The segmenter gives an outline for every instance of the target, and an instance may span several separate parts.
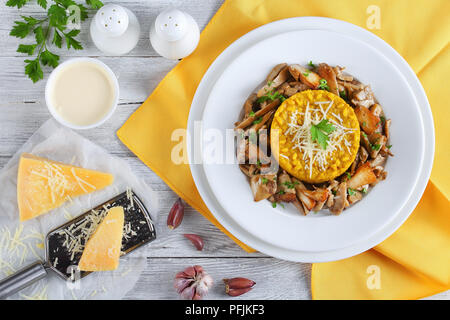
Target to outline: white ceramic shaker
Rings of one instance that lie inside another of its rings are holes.
[[[154,22],[152,23],[150,31],[150,41],[155,51],[162,56],[169,59],[181,59],[191,54],[197,46],[200,38],[200,33],[198,25],[191,15],[176,9],[167,9],[159,14]]]
[[[139,39],[140,31],[139,21],[133,12],[126,8],[115,4],[107,4],[98,10],[91,23],[90,28],[90,33],[94,43],[98,49],[107,54],[116,55],[122,55],[131,51],[136,45]]]

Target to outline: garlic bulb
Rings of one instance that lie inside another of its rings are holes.
[[[183,299],[192,300],[200,300],[207,294],[209,289],[213,285],[213,280],[210,275],[205,272],[201,266],[196,265],[187,268],[183,271],[178,273],[175,277],[174,287]]]

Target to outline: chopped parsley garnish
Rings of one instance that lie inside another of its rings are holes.
[[[335,190],[333,190],[331,191],[334,196],[336,196],[337,195],[337,191]]]
[[[284,210],[285,207],[283,203],[279,203],[279,204]]]
[[[319,86],[317,88],[322,90],[326,90],[329,91],[329,86],[327,85],[327,81],[325,79],[321,79],[319,82]]]
[[[363,188],[362,191],[363,194],[365,194],[369,191],[368,190],[367,188]]]
[[[282,190],[281,190],[277,193],[281,195],[285,194],[286,193]]]
[[[287,99],[282,95],[278,91],[274,92],[271,90],[264,95],[257,99],[257,103],[261,103],[269,100],[272,101],[278,99],[282,102]]]
[[[386,147],[389,149],[391,149],[392,145],[387,145]]]
[[[273,81],[268,81],[267,84],[270,88],[271,85],[272,87]]]
[[[348,99],[347,94],[345,90],[343,90],[339,92],[339,96],[346,101],[348,101]]]
[[[309,61],[308,65],[313,69],[317,68],[316,67],[312,62],[313,61]]]
[[[272,207],[275,208],[277,207],[277,202],[272,202]]]
[[[349,180],[351,177],[352,177],[350,173],[349,172],[345,172],[346,175]]]
[[[328,141],[329,139],[328,135],[337,129],[333,126],[333,125],[329,123],[327,119],[323,119],[321,122],[316,125],[312,125],[310,129],[310,131],[313,142],[315,141],[323,148],[321,149],[326,149],[328,145]]]
[[[381,146],[380,144],[372,144],[371,147],[372,149],[377,151],[380,150]]]
[[[255,112],[253,111],[252,110],[249,114],[249,116],[254,117],[255,116]]]
[[[261,161],[258,159],[256,164],[259,169],[261,166]]]
[[[348,188],[347,191],[350,196],[352,196],[356,194],[356,193],[352,188]]]
[[[305,77],[308,77],[310,73],[311,72],[306,72],[302,73]]]
[[[258,117],[257,119],[253,121],[253,124],[258,124],[262,121],[262,117]]]
[[[296,181],[292,182],[286,181],[282,183],[284,184],[282,185],[284,185],[289,189],[293,189],[295,186],[296,185],[300,184]]]
[[[267,184],[268,183],[268,179],[264,177],[262,177],[261,182],[262,180],[262,184]]]
[[[384,125],[384,124],[386,120],[387,119],[383,116],[380,116],[380,119],[383,125]]]

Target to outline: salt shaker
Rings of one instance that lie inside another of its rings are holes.
[[[188,14],[177,9],[167,9],[158,15],[154,23],[152,23],[150,31],[150,40],[153,47],[157,53],[166,58],[171,59],[181,59],[191,54],[197,46],[200,38],[200,33],[198,25],[191,15]]]
[[[140,31],[139,21],[133,12],[126,8],[115,4],[108,4],[99,9],[93,19],[90,26],[90,33],[94,43],[98,49],[107,54],[116,55],[122,55],[131,51],[136,45],[139,39]]]

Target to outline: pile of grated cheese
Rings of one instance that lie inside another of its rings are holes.
[[[24,231],[24,225],[20,224],[13,232],[9,228],[5,227],[0,229],[0,273],[8,276],[14,273],[21,268],[28,257],[30,252],[36,259],[42,260],[37,251],[37,249],[43,250],[45,248],[43,243],[45,236],[41,233],[31,230],[25,234]]]
[[[310,173],[310,178],[312,174],[313,163],[317,163],[322,170],[326,170],[328,163],[328,159],[333,159],[333,154],[337,149],[342,150],[342,141],[349,154],[351,154],[350,148],[351,144],[345,137],[356,129],[344,127],[343,122],[340,116],[334,113],[330,113],[335,119],[327,115],[334,101],[321,101],[319,102],[314,102],[317,107],[311,107],[308,101],[304,113],[296,111],[292,112],[288,121],[288,129],[283,133],[287,136],[292,136],[291,140],[294,145],[294,149],[298,149],[303,156],[306,166]],[[328,135],[328,144],[326,149],[322,149],[318,143],[312,140],[311,133],[311,127],[320,123],[323,120],[328,120],[336,129]],[[304,115],[304,120],[301,126],[298,122],[298,115]],[[326,108],[324,111],[324,105]],[[286,157],[285,155],[279,155]]]

